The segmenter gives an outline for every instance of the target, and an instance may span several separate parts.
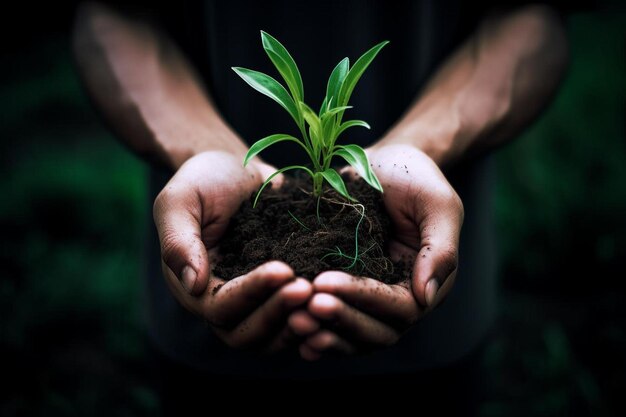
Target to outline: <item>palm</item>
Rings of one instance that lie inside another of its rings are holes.
[[[190,159],[178,172],[181,181],[185,181],[195,192],[190,196],[197,201],[189,200],[189,209],[197,215],[201,226],[201,238],[207,249],[215,248],[227,227],[229,220],[235,213],[243,201],[249,198],[262,182],[266,171],[272,171],[272,167],[262,164],[252,164],[247,168],[242,168],[241,159],[226,153],[205,153]]]

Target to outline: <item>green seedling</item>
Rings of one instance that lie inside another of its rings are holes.
[[[326,95],[317,113],[304,102],[304,91],[302,79],[296,63],[283,45],[273,37],[265,32],[261,31],[262,44],[265,51],[285,82],[287,88],[273,78],[261,72],[239,67],[231,68],[251,87],[274,100],[286,110],[296,123],[301,134],[300,138],[287,134],[274,134],[258,140],[250,148],[244,159],[244,166],[263,150],[276,143],[289,141],[298,144],[308,156],[311,162],[311,168],[303,165],[292,165],[278,169],[263,183],[254,200],[255,207],[261,193],[276,175],[292,170],[303,170],[313,179],[313,196],[318,198],[322,196],[324,180],[342,196],[351,201],[357,201],[349,195],[342,177],[330,166],[334,156],[343,158],[371,186],[382,193],[382,185],[371,168],[365,151],[359,146],[354,144],[340,145],[336,143],[339,136],[349,128],[359,126],[369,129],[369,125],[361,120],[342,121],[345,111],[351,108],[348,103],[354,89],[361,76],[379,52],[389,41],[381,42],[366,52],[350,67],[348,58],[344,58],[333,70],[328,81]]]

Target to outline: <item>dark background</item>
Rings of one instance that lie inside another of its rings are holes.
[[[13,6],[3,16],[0,63],[0,371],[9,385],[0,392],[0,415],[159,415],[160,403],[151,374],[141,317],[139,275],[142,269],[142,237],[152,221],[146,192],[147,166],[130,154],[103,128],[82,92],[69,50],[69,35],[74,5],[67,3],[53,6]],[[626,302],[624,287],[626,259],[626,14],[613,3],[571,13],[566,19],[571,46],[571,66],[560,93],[544,115],[515,142],[497,153],[498,168],[497,205],[500,257],[500,321],[482,359],[486,397],[481,407],[481,416],[626,415],[622,392],[626,384]]]

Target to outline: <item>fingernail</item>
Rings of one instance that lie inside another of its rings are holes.
[[[196,273],[192,267],[186,265],[183,269],[181,282],[186,291],[191,294],[196,280]]]
[[[426,304],[427,302],[428,307],[433,307],[436,301],[437,293],[439,289],[439,285],[438,281],[434,278],[432,278],[427,284],[425,290]]]

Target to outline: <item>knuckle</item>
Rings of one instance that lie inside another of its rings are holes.
[[[439,184],[441,185],[432,190],[432,198],[436,201],[441,205],[448,207],[458,212],[463,212],[464,210],[463,203],[460,197],[453,187],[448,183],[443,184]]]
[[[430,190],[432,198],[438,203],[443,204],[449,204],[450,201],[452,201],[456,192],[454,190],[451,185],[446,182],[443,182],[436,185]]]
[[[444,201],[453,208],[458,209],[462,206],[462,202],[458,194],[451,185],[447,184],[447,186],[440,190],[440,197],[442,201]]]
[[[171,186],[167,186],[162,189],[156,197],[153,204],[153,214],[154,220],[158,223],[160,215],[165,207],[167,206],[167,202],[170,201],[172,192],[171,190]]]
[[[165,230],[162,234],[161,243],[161,252],[163,260],[168,266],[171,266],[179,261],[180,255],[178,237],[173,231],[169,230]]]

